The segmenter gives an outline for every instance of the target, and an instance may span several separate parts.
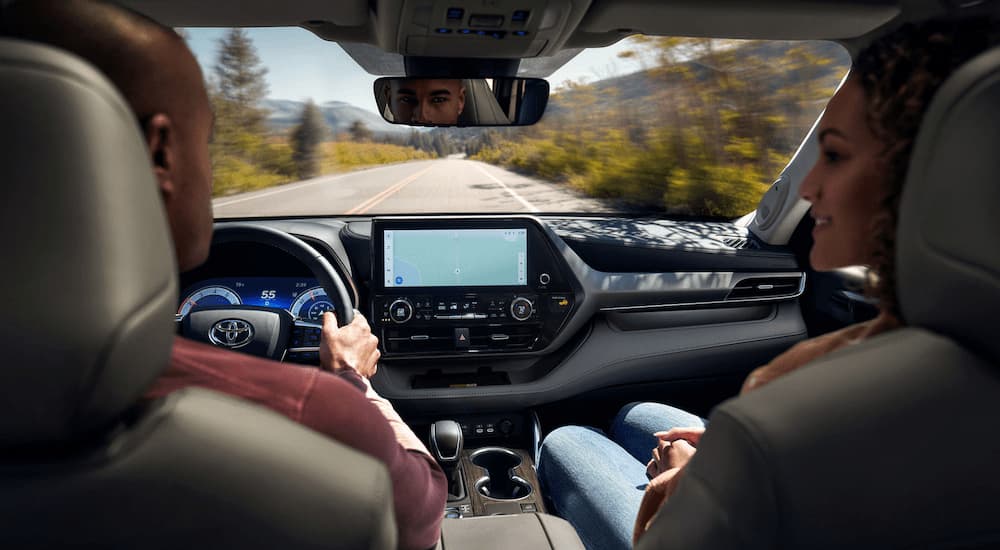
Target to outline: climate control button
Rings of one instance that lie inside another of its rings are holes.
[[[518,321],[524,321],[530,318],[533,312],[533,305],[531,301],[523,297],[518,297],[511,301],[510,310],[512,318]]]
[[[414,311],[413,305],[406,299],[396,299],[389,307],[389,317],[394,323],[401,324],[408,322],[412,318]]]

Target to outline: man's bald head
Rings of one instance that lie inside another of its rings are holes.
[[[140,121],[170,225],[178,262],[182,271],[196,266],[207,258],[212,232],[211,189],[211,166],[208,145],[212,131],[213,118],[199,65],[180,37],[173,30],[139,14],[114,5],[94,0],[24,0],[4,8],[2,35],[47,44],[73,53],[95,66],[119,89]]]
[[[139,116],[163,110],[166,103],[179,98],[170,93],[170,81],[195,79],[192,68],[197,71],[197,79],[201,78],[197,64],[179,36],[172,29],[144,16],[117,6],[93,0],[30,0],[15,2],[3,10],[4,35],[53,45],[82,57],[101,71],[116,85]],[[182,103],[171,107],[182,109],[187,106]]]

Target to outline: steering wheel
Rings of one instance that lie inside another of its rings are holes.
[[[322,324],[296,319],[288,311],[278,308],[242,305],[205,306],[192,310],[180,322],[180,333],[185,337],[229,349],[278,361],[313,362],[318,361]],[[354,316],[353,306],[341,277],[326,258],[299,238],[279,230],[247,224],[228,224],[214,231],[212,245],[239,242],[247,242],[271,246],[291,255],[307,267],[323,288],[334,309],[339,327],[350,324]]]

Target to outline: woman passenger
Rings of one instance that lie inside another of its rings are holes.
[[[857,56],[850,76],[827,105],[818,129],[820,157],[799,188],[800,196],[812,204],[811,215],[815,222],[810,260],[813,269],[821,271],[856,265],[869,265],[874,275],[868,290],[879,299],[879,314],[872,320],[801,342],[747,376],[741,394],[758,388],[830,352],[893,329],[901,325],[895,291],[895,231],[900,198],[912,149],[922,117],[936,91],[952,72],[968,60],[997,43],[995,25],[987,19],[934,20],[915,25],[910,23],[872,43]],[[695,452],[706,423],[701,418],[668,405],[635,402],[621,409],[607,437],[596,429],[573,426],[558,428],[543,440],[537,472],[556,513],[571,522],[588,548],[606,550],[627,548],[643,534],[651,519],[681,478],[677,475]]]

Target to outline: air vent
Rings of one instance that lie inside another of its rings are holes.
[[[721,239],[723,243],[732,248],[737,249],[759,249],[759,246],[757,242],[747,237],[723,237]]]
[[[730,300],[765,299],[787,297],[795,297],[801,293],[803,276],[793,276],[755,277],[740,280],[725,299]]]

